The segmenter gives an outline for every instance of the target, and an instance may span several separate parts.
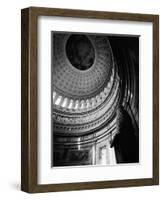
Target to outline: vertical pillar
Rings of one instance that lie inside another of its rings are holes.
[[[90,107],[90,103],[88,98],[86,101],[86,108],[89,108]]]
[[[67,107],[68,99],[66,98],[68,97],[64,98],[64,100],[61,106],[63,107]]]
[[[68,108],[71,109],[73,108],[73,100],[71,98]]]
[[[97,154],[96,149],[96,141],[95,141],[92,147],[92,164],[95,165],[96,165],[96,152]]]
[[[57,101],[58,95],[56,92],[53,92],[53,104],[55,104],[56,99]]]
[[[75,102],[74,109],[77,110],[79,106],[79,100],[76,100]]]
[[[59,106],[62,106],[64,99],[65,98],[61,96],[61,100],[60,101]]]
[[[56,104],[54,105],[59,105],[61,101],[62,97],[60,96],[58,96],[54,103]]]

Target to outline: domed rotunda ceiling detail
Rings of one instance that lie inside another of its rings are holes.
[[[72,65],[76,68],[80,70],[86,70],[90,68],[93,64],[95,59],[95,51],[93,46],[91,42],[88,38],[87,36],[83,35],[71,35],[68,39],[66,45],[66,53],[69,60]]]
[[[53,87],[53,91],[62,96],[72,99],[78,100],[82,99],[86,99],[94,97],[104,90],[111,78],[112,71],[113,65],[113,59],[111,47],[109,41],[106,36],[91,35],[69,34],[53,34],[53,55],[54,55],[52,63],[53,77],[52,76]]]
[[[124,144],[124,149],[126,149],[126,144],[135,138],[133,144],[128,146],[128,150],[124,157],[127,164],[129,159],[125,157],[130,152],[134,153],[130,149],[136,149],[135,158],[131,157],[131,164],[139,159],[139,146],[137,142],[139,138],[139,37],[134,37],[124,36],[81,33],[76,33],[58,32],[52,31],[51,40],[52,44],[51,61],[51,74],[52,92],[51,90],[52,102],[51,112],[52,118],[52,141],[53,151],[52,158],[53,166],[71,166],[108,164],[112,164],[113,160],[122,163],[120,151],[123,151],[120,144]],[[114,158],[113,153],[117,151]],[[104,153],[101,151],[105,149]]]

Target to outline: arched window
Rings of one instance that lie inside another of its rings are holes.
[[[55,102],[56,105],[59,105],[62,99],[62,96],[58,96],[58,97]]]

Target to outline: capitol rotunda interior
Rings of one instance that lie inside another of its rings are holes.
[[[113,35],[97,34],[75,33],[52,32],[51,36],[52,46],[52,121],[52,167],[100,165],[115,165],[125,163],[139,163],[139,36]]]

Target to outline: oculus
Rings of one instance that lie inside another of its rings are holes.
[[[90,68],[93,64],[95,59],[95,51],[93,46],[91,42],[87,36],[83,35],[72,34],[68,39],[66,45],[66,54],[68,58],[68,59],[73,66],[79,70],[86,70]]]

